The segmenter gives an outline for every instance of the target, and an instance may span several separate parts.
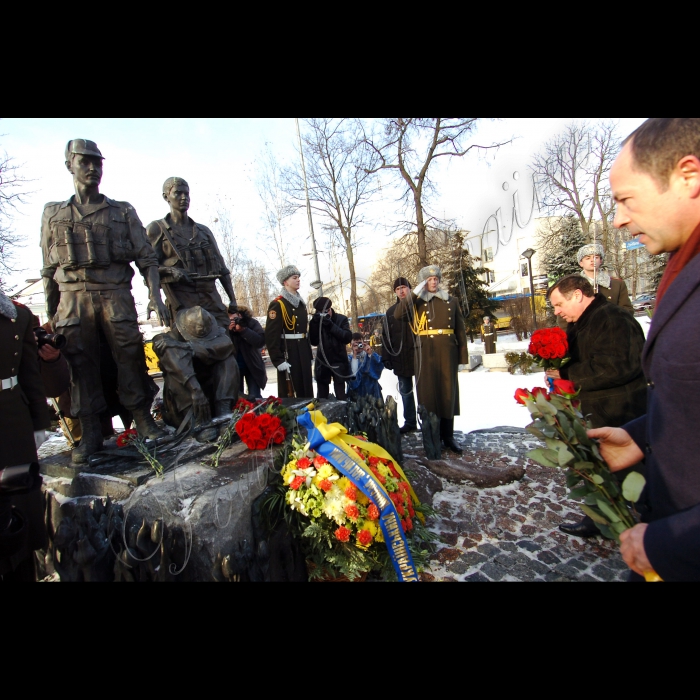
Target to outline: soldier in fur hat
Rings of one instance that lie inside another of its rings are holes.
[[[278,390],[279,397],[313,398],[313,383],[311,370],[312,354],[308,336],[308,316],[306,306],[298,292],[301,272],[294,265],[288,265],[278,271],[277,278],[282,286],[281,294],[269,304],[265,332],[265,337],[270,359],[277,370]],[[288,387],[287,379],[291,380],[291,393]]]

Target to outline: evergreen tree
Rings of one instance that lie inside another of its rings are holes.
[[[645,277],[651,284],[652,289],[656,291],[666,268],[669,256],[666,252],[661,254],[652,256],[647,254],[648,261],[646,267]]]
[[[544,267],[551,283],[566,275],[580,273],[581,269],[577,260],[577,252],[582,246],[587,244],[586,237],[582,231],[580,223],[573,213],[562,218],[555,232],[556,236],[552,238],[557,242],[543,257]]]

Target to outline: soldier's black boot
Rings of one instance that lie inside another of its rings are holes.
[[[144,405],[132,410],[135,426],[140,437],[155,439],[167,435],[167,432],[159,428],[150,412],[150,405]]]
[[[220,401],[216,401],[214,405],[214,418],[222,417],[227,416],[232,414],[232,407],[231,409],[232,402],[228,400],[222,400]]]
[[[71,457],[73,464],[83,464],[88,462],[89,456],[97,452],[102,448],[103,444],[102,430],[100,420],[98,415],[93,414],[86,416],[80,416],[82,434],[79,446],[72,451]]]
[[[457,454],[462,454],[463,452],[462,448],[457,444],[453,437],[454,423],[454,419],[441,419],[441,438],[444,445],[447,448],[451,451]]]

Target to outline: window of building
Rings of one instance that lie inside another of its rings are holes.
[[[521,263],[521,276],[523,277],[527,277],[528,275],[528,264],[526,263]]]
[[[493,260],[493,249],[490,247],[484,249],[484,261],[487,262],[492,262]]]

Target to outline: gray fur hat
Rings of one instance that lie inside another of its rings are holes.
[[[441,271],[439,267],[435,265],[431,265],[423,268],[419,271],[417,278],[417,283],[420,283],[424,281],[433,276],[437,277],[439,281],[441,281],[442,275]]]
[[[276,276],[281,285],[290,277],[294,275],[298,275],[301,276],[301,273],[296,266],[292,265],[287,265],[278,271]]]
[[[577,256],[577,260],[580,265],[582,258],[589,255],[599,255],[602,263],[604,260],[604,250],[602,245],[597,243],[593,243],[582,246],[578,251]]]

